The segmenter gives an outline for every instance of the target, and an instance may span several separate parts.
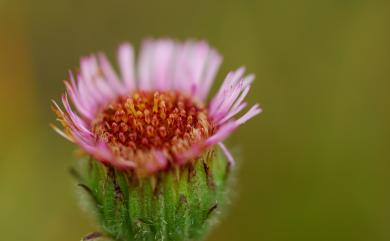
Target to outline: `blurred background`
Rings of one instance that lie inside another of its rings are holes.
[[[48,125],[56,120],[50,109],[50,99],[57,99],[64,90],[62,80],[66,78],[67,69],[77,69],[79,56],[102,50],[112,57],[121,41],[132,41],[137,47],[144,37],[172,37],[183,40],[189,38],[206,39],[224,55],[224,62],[218,76],[217,86],[228,71],[244,65],[258,76],[249,97],[251,103],[260,102],[264,110],[262,115],[247,123],[229,139],[228,144],[239,157],[240,164],[231,211],[211,235],[208,240],[283,241],[390,241],[390,71],[390,1],[344,0],[209,1],[205,0],[190,1],[70,0],[0,0],[0,239],[10,241],[65,241],[78,240],[84,235],[97,229],[79,208],[75,196],[75,187],[67,169],[77,161],[72,153],[74,147],[54,133]]]

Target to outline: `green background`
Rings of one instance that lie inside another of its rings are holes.
[[[62,81],[68,69],[77,67],[80,55],[103,50],[112,57],[119,43],[129,40],[138,46],[143,38],[165,36],[183,40],[189,38],[206,39],[224,55],[224,62],[218,76],[214,91],[228,71],[243,65],[257,76],[248,99],[251,103],[260,102],[264,110],[263,114],[241,127],[228,141],[240,163],[231,211],[210,236],[209,240],[282,241],[390,241],[390,107],[390,1],[340,0],[209,1],[205,0],[192,1],[58,0],[0,0],[0,239],[8,241],[67,241],[76,240],[96,228],[77,205],[75,188],[67,169],[77,161],[72,153],[75,147],[58,136],[48,127],[55,118],[50,109],[50,98],[58,99],[64,88]]]

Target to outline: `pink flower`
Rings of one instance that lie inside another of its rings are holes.
[[[80,69],[76,77],[71,73],[65,83],[67,91],[62,97],[63,109],[53,100],[53,109],[65,130],[53,127],[62,136],[81,147],[84,151],[106,165],[111,165],[118,169],[135,172],[140,175],[146,175],[175,166],[183,165],[197,158],[206,150],[218,144],[230,162],[235,163],[232,156],[222,142],[239,126],[262,111],[257,103],[241,116],[237,117],[248,104],[244,101],[254,79],[254,75],[244,76],[244,67],[228,74],[216,95],[207,103],[207,97],[222,59],[218,52],[204,42],[189,41],[182,43],[167,39],[148,40],[143,43],[138,61],[134,61],[134,51],[132,46],[127,43],[121,45],[118,52],[119,76],[103,53],[81,58]],[[72,109],[68,96],[71,100],[76,111]]]

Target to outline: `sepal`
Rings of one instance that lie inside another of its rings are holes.
[[[153,241],[162,240],[179,241],[198,240],[204,237],[215,222],[226,202],[226,189],[228,178],[230,174],[230,166],[219,150],[210,150],[186,166],[173,168],[150,177],[138,177],[134,173],[119,171],[104,165],[93,159],[84,160],[84,165],[79,168],[79,185],[84,192],[83,199],[97,219],[103,233],[117,241]]]

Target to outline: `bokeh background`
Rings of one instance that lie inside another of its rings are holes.
[[[195,1],[65,0],[0,0],[0,239],[10,241],[67,241],[76,240],[97,228],[78,207],[75,195],[75,188],[67,169],[77,161],[72,154],[74,147],[55,134],[48,126],[55,118],[50,109],[50,98],[58,99],[64,88],[62,81],[68,69],[78,67],[79,56],[102,50],[113,56],[119,43],[130,40],[138,47],[143,38],[167,36],[183,40],[189,38],[206,39],[224,55],[224,63],[218,77],[218,85],[228,71],[244,64],[249,71],[257,75],[250,97],[251,103],[260,102],[264,110],[262,115],[247,123],[229,139],[228,143],[239,156],[240,162],[234,200],[230,212],[210,236],[209,240],[282,241],[390,241],[390,1],[360,0],[333,0],[217,1],[199,0]]]

